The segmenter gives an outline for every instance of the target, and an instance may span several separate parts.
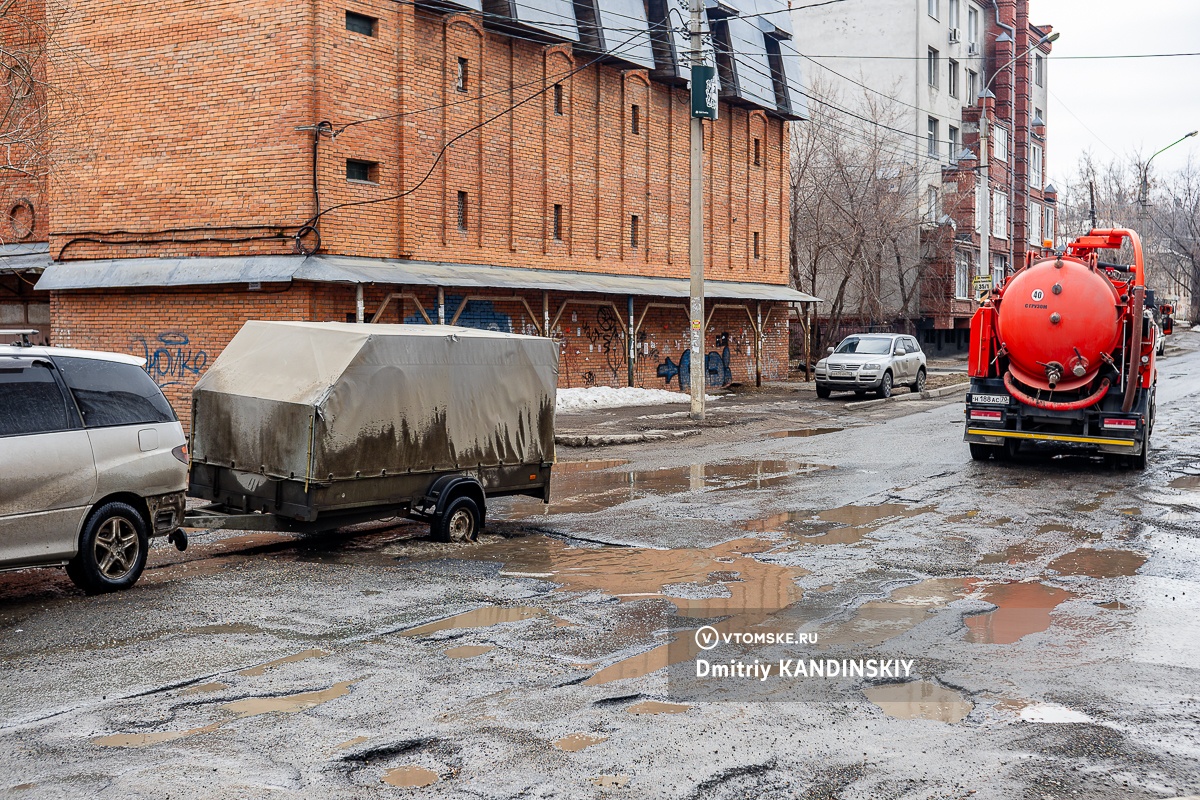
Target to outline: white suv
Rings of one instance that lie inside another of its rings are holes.
[[[187,479],[187,454],[182,427],[162,392],[142,368],[145,360],[128,355],[25,345],[0,345],[0,571],[36,566],[64,566],[72,581],[88,594],[127,588],[135,583],[145,566],[150,536],[174,535],[182,521]],[[29,333],[22,331],[0,331],[0,335]]]

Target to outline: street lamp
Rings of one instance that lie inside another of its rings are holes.
[[[1154,153],[1147,161],[1142,170],[1142,175],[1139,199],[1139,204],[1144,208],[1148,203],[1148,176],[1150,165],[1155,157],[1188,138],[1197,136],[1200,131],[1193,131],[1186,134],[1182,137]]]
[[[988,128],[986,99],[996,97],[989,90],[992,81],[1008,67],[1042,45],[1055,41],[1061,36],[1058,31],[1042,37],[1020,54],[1015,56],[1000,67],[994,70],[978,97],[980,113],[979,118],[980,145],[979,186],[977,190],[980,195],[979,209],[981,218],[981,268],[991,269],[990,256],[991,217],[990,198]],[[992,268],[994,289],[1001,285],[1004,276]],[[1003,32],[995,41],[1012,41]]]

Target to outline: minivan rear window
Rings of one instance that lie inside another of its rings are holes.
[[[176,416],[159,388],[144,370],[135,365],[105,360],[70,357],[54,357],[78,405],[86,427],[90,428],[170,422],[176,421]]]
[[[65,399],[48,365],[36,364],[27,367],[9,368],[0,364],[0,436],[8,436],[67,430],[70,426]]]

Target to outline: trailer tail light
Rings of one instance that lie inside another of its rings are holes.
[[[1136,431],[1137,425],[1137,420],[1128,418],[1102,418],[1102,427],[1106,429],[1118,430],[1131,432]]]
[[[972,409],[969,413],[969,419],[976,420],[998,422],[1002,421],[1002,412],[997,410],[992,410]]]

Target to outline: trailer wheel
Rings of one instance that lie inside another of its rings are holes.
[[[73,583],[89,595],[128,589],[139,579],[146,562],[149,542],[146,523],[141,513],[128,504],[121,502],[109,502],[93,512],[87,521],[80,539],[78,554],[67,564],[66,571]]]
[[[991,455],[993,448],[987,445],[971,442],[969,447],[971,458],[976,461],[986,461]]]
[[[454,499],[448,504],[443,513],[434,518],[431,524],[431,532],[437,541],[456,543],[466,543],[476,539],[482,526],[481,514],[477,505],[471,498],[464,495]]]

